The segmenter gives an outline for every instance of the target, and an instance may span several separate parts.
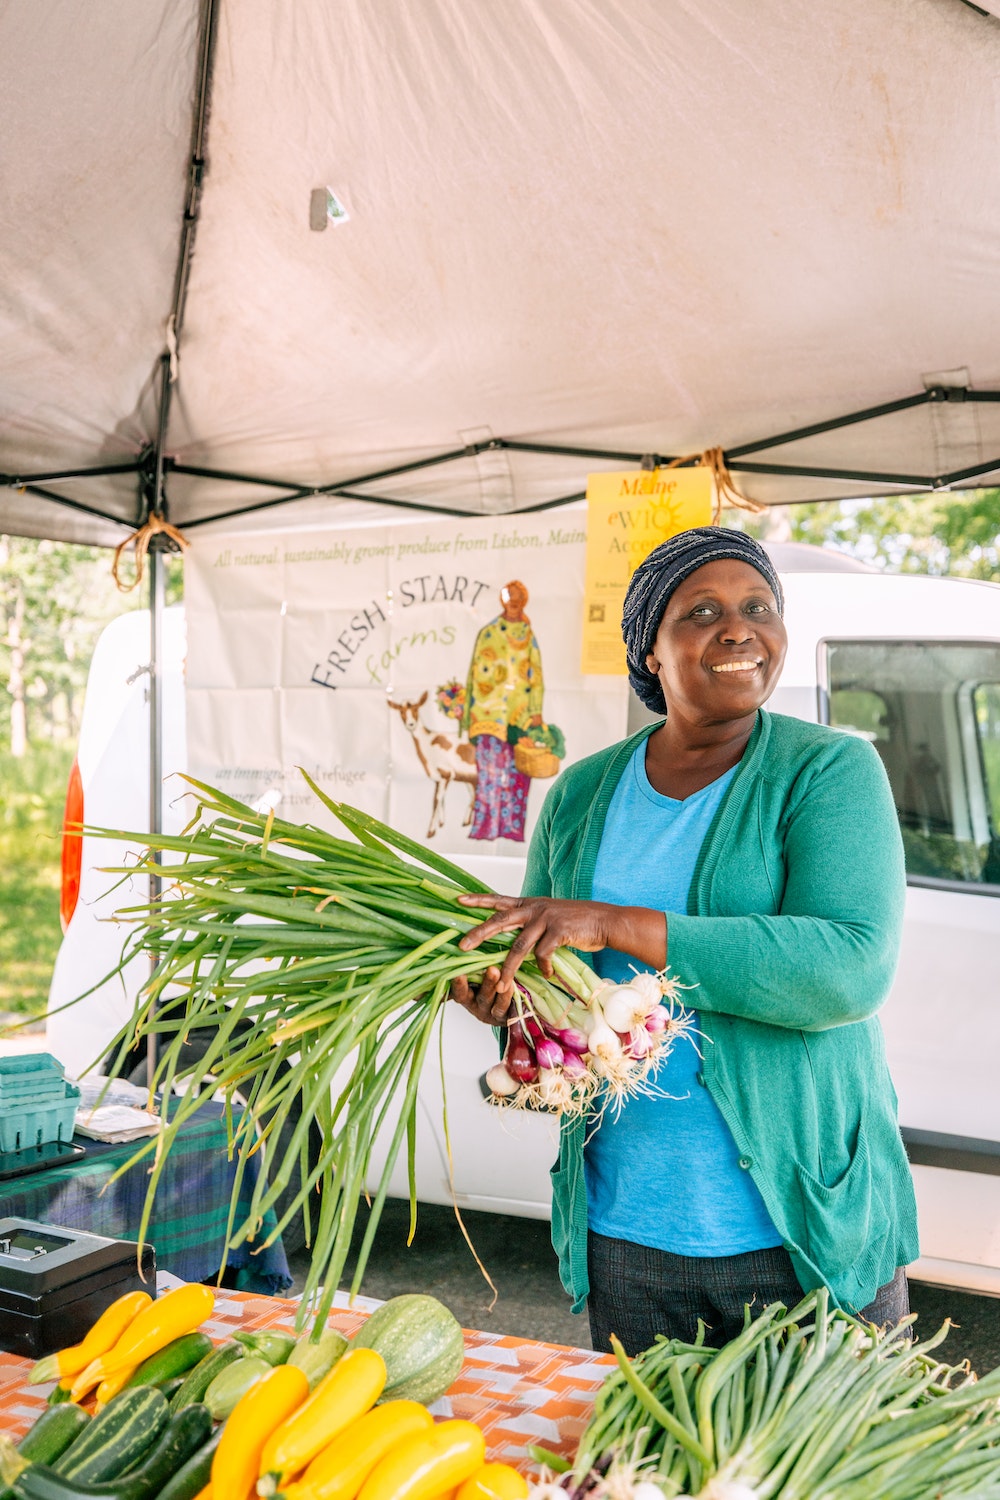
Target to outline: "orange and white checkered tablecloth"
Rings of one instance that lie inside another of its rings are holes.
[[[447,1395],[433,1406],[434,1415],[472,1419],[483,1428],[490,1460],[502,1460],[526,1470],[533,1468],[525,1447],[535,1443],[571,1459],[600,1385],[615,1362],[611,1357],[579,1349],[477,1331],[465,1331],[466,1358],[463,1370]],[[219,1343],[238,1329],[248,1331],[272,1328],[294,1332],[295,1302],[265,1296],[226,1291],[218,1294],[212,1317],[202,1326]],[[26,1382],[31,1361],[0,1352],[0,1429],[16,1439],[21,1437],[44,1407],[49,1386],[30,1387]],[[350,1337],[378,1303],[359,1297],[351,1308],[335,1305],[328,1322]]]

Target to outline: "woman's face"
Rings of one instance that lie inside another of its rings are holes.
[[[772,591],[762,574],[747,563],[727,559],[706,563],[680,584],[670,598],[645,665],[659,677],[668,709],[702,724],[729,722],[754,713],[769,697],[781,672],[788,638]]]

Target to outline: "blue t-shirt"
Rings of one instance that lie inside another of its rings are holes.
[[[708,1044],[696,1032],[691,1040],[679,1040],[654,1076],[658,1097],[639,1096],[628,1101],[617,1118],[609,1111],[584,1148],[589,1228],[600,1234],[683,1255],[703,1257],[734,1255],[783,1243],[748,1171],[741,1168],[733,1136],[707,1089],[699,1083],[701,1062],[698,1048]],[[702,843],[736,768],[680,802],[654,791],[645,772],[645,739],[627,766],[609,807],[593,881],[593,899],[686,913],[689,888]],[[599,975],[623,982],[648,966],[610,948],[595,955]],[[683,998],[694,1001],[696,989]]]

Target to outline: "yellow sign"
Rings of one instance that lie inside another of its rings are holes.
[[[712,523],[713,487],[711,469],[701,467],[590,474],[587,487],[588,519],[581,671],[585,674],[622,675],[627,671],[621,628],[622,605],[631,574],[658,544],[681,531]]]

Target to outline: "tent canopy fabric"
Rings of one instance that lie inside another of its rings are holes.
[[[286,525],[314,486],[385,499],[473,512],[506,513],[580,493],[589,469],[622,465],[585,453],[685,455],[722,445],[744,491],[769,503],[894,491],[957,473],[963,485],[1000,476],[1000,401],[937,399],[749,454],[734,449],[937,387],[1000,393],[1000,197],[995,188],[1000,84],[1000,18],[957,0],[757,0],[496,0],[344,0],[337,5],[236,0],[37,0],[0,9],[0,127],[6,147],[0,225],[0,530],[117,543],[150,504],[150,454],[160,456],[170,519],[181,528],[302,491],[301,500],[259,513]],[[310,230],[310,195],[328,186],[349,212],[348,221]],[[460,459],[361,483],[365,476],[469,449]],[[161,445],[162,358],[170,351],[173,376]],[[584,451],[566,454],[489,446],[491,439]],[[181,248],[186,212],[194,232],[191,260]]]

